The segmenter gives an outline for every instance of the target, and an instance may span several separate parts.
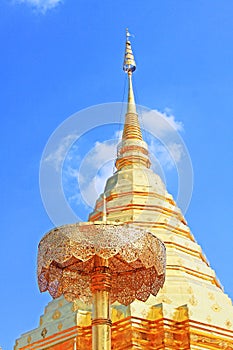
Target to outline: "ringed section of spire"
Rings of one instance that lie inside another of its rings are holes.
[[[117,158],[115,164],[116,167],[118,171],[122,169],[124,167],[130,168],[135,167],[139,167],[150,168],[151,163],[149,159],[149,154],[146,143],[142,140],[135,142],[135,139],[128,139],[124,140],[124,138],[118,146],[117,153]]]
[[[132,77],[133,73],[136,69],[136,64],[132,50],[131,44],[129,40],[129,34],[127,30],[126,35],[126,46],[123,66],[123,70],[127,73],[128,77],[128,91],[127,112],[125,116],[125,120],[122,138],[122,140],[118,146],[117,153],[117,157],[115,165],[118,171],[125,167],[142,167],[149,168],[151,164],[149,159],[148,146],[143,140],[142,134],[137,112],[133,88]]]
[[[126,31],[126,41],[125,54],[124,59],[123,70],[128,73],[131,72],[131,73],[135,71],[136,69],[136,64],[132,50],[131,43],[129,39],[130,35],[130,34],[127,28]]]

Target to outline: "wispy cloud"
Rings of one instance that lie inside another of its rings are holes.
[[[171,112],[171,110],[165,109],[165,112],[161,112],[155,109],[153,110],[144,112],[142,115],[142,119],[143,123],[145,129],[149,130],[155,137],[160,138],[168,137],[175,132],[184,130],[183,129],[183,124],[179,121],[177,121],[175,117]]]
[[[88,181],[88,180],[85,181],[81,187],[81,193],[84,200],[90,207],[94,207],[96,201],[99,195],[104,191],[104,186],[105,188],[106,181],[113,173],[114,162],[115,161],[111,160],[110,161],[104,164],[102,168],[98,171],[96,175]]]
[[[69,146],[74,142],[78,135],[72,134],[66,136],[61,139],[59,144],[58,147],[45,158],[44,157],[44,161],[55,167],[56,171],[61,171],[64,159],[69,150]],[[71,157],[70,153],[69,155],[68,153],[68,157]],[[77,151],[77,148],[74,150]],[[74,145],[74,147],[78,147],[76,146]]]
[[[49,10],[54,8],[59,5],[59,4],[63,2],[63,0],[16,0],[17,3],[22,3],[26,4],[43,13],[45,13]]]
[[[150,132],[146,136],[146,140],[148,144],[149,148],[150,154],[155,156],[156,160],[158,164],[153,167],[155,169],[159,164],[159,168],[163,168],[165,170],[170,170],[174,168],[182,159],[184,151],[183,143],[178,133],[184,130],[183,125],[179,120],[178,122],[173,114],[171,109],[167,108],[162,112],[157,110],[153,110],[144,112],[142,116],[144,128]]]
[[[105,142],[96,142],[94,146],[91,150],[82,160],[81,164],[79,164],[79,169],[75,168],[77,164],[76,165],[72,159],[72,154],[66,164],[64,171],[64,178],[67,189],[66,192],[70,192],[70,195],[68,199],[70,202],[70,200],[75,204],[80,204],[80,196],[73,196],[73,191],[80,192],[83,201],[89,206],[93,207],[97,199],[99,194],[103,192],[106,181],[113,173],[114,167],[114,163],[116,156],[116,147],[118,142],[118,138],[114,138]],[[72,190],[71,193],[69,190],[72,186]]]
[[[173,142],[168,143],[165,145],[160,143],[154,139],[150,137],[148,138],[148,142],[149,150],[150,154],[154,156],[157,164],[152,164],[153,169],[157,172],[160,168],[164,169],[165,170],[171,170],[176,167],[176,166],[182,159],[182,157],[184,153],[183,145],[179,143]],[[159,168],[157,170],[157,168],[159,164]]]
[[[117,149],[117,145],[122,134],[122,132],[117,131],[109,140],[102,142],[96,141],[88,153],[87,149],[84,157],[76,159],[78,154],[75,143],[73,144],[68,153],[62,170],[63,178],[64,191],[69,202],[74,208],[79,206],[81,202],[86,206],[93,207],[100,193],[102,193],[104,189],[106,181],[114,172],[114,164],[116,157]],[[64,151],[63,146],[56,150],[57,152],[46,158],[49,163],[53,162],[52,166],[61,165],[62,160],[62,156],[64,156]],[[67,140],[63,139],[62,145],[65,141],[70,142],[70,137],[75,136],[71,134]]]

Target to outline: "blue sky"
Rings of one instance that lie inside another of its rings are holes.
[[[22,333],[36,327],[49,297],[39,293],[36,281],[36,263],[37,245],[43,234],[53,227],[41,201],[39,185],[39,166],[43,150],[51,134],[66,118],[76,112],[93,105],[112,102],[122,102],[125,77],[122,69],[122,63],[126,26],[135,34],[133,45],[138,67],[135,76],[137,103],[162,112],[169,110],[177,122],[184,125],[180,131],[191,156],[194,172],[194,189],[191,203],[186,217],[195,237],[202,247],[207,257],[228,294],[233,297],[232,255],[233,249],[232,221],[233,175],[232,155],[233,101],[232,97],[233,89],[233,4],[231,0],[204,0],[126,1],[42,0],[32,1],[2,0],[0,4],[0,33],[1,53],[0,57],[1,117],[2,126],[0,155],[2,170],[0,174],[2,227],[0,249],[1,263],[0,289],[1,305],[0,344],[4,350],[12,349],[14,341]],[[103,134],[97,132],[91,142],[95,141]]]

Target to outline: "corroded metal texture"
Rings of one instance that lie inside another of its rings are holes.
[[[163,285],[165,276],[165,247],[163,243],[152,234],[144,230],[129,225],[123,226],[114,224],[90,223],[81,223],[63,226],[55,229],[46,234],[39,244],[38,257],[38,279],[39,287],[42,292],[48,290],[53,298],[57,298],[63,294],[67,300],[72,301],[78,298],[87,303],[92,301],[91,280],[94,269],[94,257],[98,256],[101,258],[109,260],[109,272],[111,276],[111,284],[110,299],[112,303],[117,301],[125,305],[127,305],[136,299],[143,301],[147,300],[150,294],[156,295],[158,291]]]

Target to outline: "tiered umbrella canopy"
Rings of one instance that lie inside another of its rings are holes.
[[[165,273],[165,245],[156,237],[150,233],[134,226],[130,225],[103,224],[102,222],[91,223],[91,222],[68,225],[53,229],[43,237],[39,245],[38,258],[38,279],[39,287],[41,292],[48,290],[53,298],[61,297],[62,293],[68,301],[72,301],[78,298],[87,303],[91,303],[92,299],[91,283],[91,279],[95,266],[95,256],[108,260],[108,270],[111,276],[111,286],[110,297],[111,303],[117,301],[122,304],[127,305],[136,299],[146,301],[150,294],[156,295],[158,291],[164,283]]]
[[[164,283],[165,275],[165,245],[151,233],[140,228],[130,225],[111,224],[100,222],[86,222],[62,226],[52,230],[43,237],[39,245],[38,256],[38,282],[41,293],[48,290],[52,297],[56,298],[62,295],[69,301],[73,301],[78,298],[84,302],[93,304],[93,318],[92,322],[93,332],[93,349],[110,349],[110,329],[111,325],[109,305],[115,301],[127,305],[137,299],[145,302],[150,294],[156,295]],[[104,341],[107,345],[103,345]]]

